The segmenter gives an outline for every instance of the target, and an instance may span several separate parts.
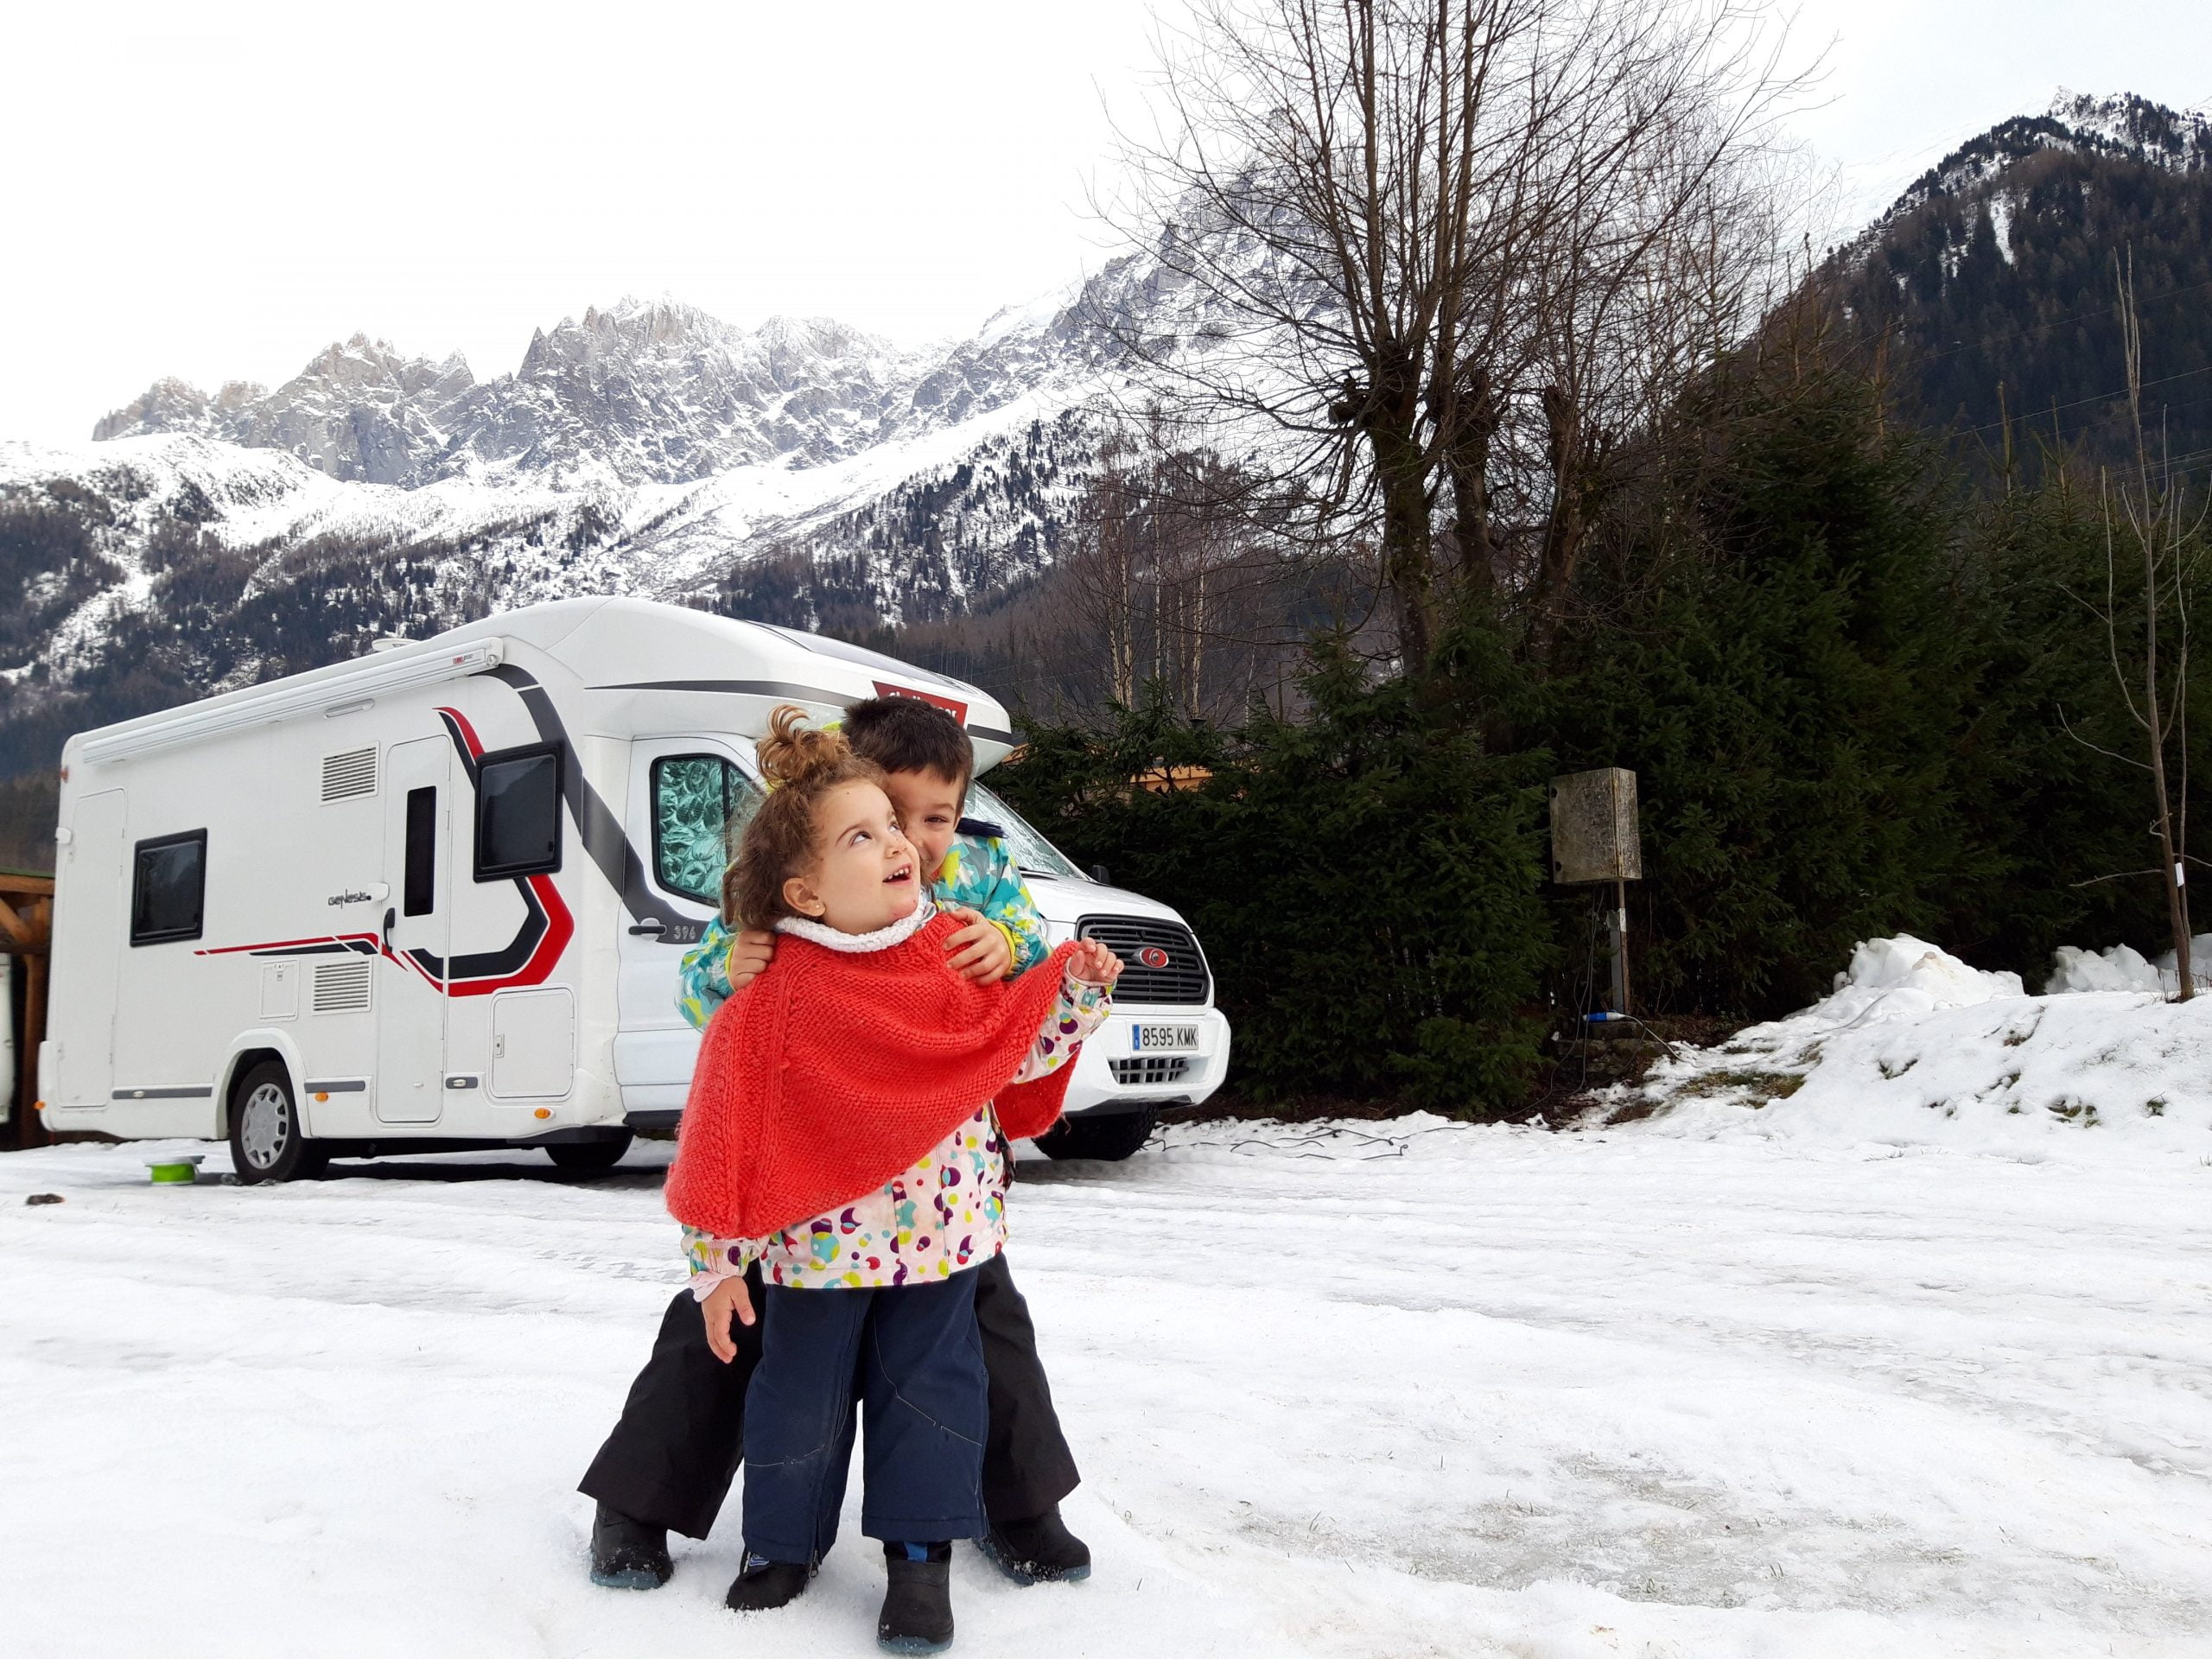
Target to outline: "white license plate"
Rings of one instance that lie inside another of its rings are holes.
[[[1198,1027],[1185,1025],[1175,1026],[1147,1024],[1133,1027],[1132,1052],[1193,1051],[1198,1047]]]

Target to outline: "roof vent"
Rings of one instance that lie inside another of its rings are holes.
[[[321,764],[321,800],[326,803],[347,798],[373,795],[377,786],[377,749],[372,747],[324,756]]]
[[[368,1010],[371,1006],[372,961],[363,960],[315,964],[313,974],[312,1007],[315,1014]]]

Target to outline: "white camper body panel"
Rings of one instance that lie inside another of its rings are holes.
[[[306,1135],[322,1141],[557,1141],[638,1122],[669,1122],[682,1105],[698,1042],[675,1007],[677,964],[713,913],[712,883],[671,874],[680,858],[657,841],[656,767],[733,767],[726,790],[753,788],[751,744],[778,703],[797,702],[823,719],[871,695],[919,695],[957,715],[988,767],[1013,745],[1005,709],[976,688],[833,641],[642,601],[586,598],[532,607],[378,654],[73,737],[63,753],[49,1034],[40,1063],[48,1125],[134,1136],[221,1136],[236,1083],[253,1065],[274,1058],[289,1074]],[[1227,1058],[1227,1033],[1207,993],[1204,1009],[1209,1092]],[[512,865],[511,831],[543,817],[551,827]],[[1090,1105],[1118,1092],[1100,1063],[1081,1091]],[[1094,886],[1089,908],[1126,897]]]

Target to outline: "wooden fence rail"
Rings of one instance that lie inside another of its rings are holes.
[[[54,879],[47,876],[0,872],[0,951],[18,957],[23,967],[22,1015],[17,1032],[16,1100],[2,1145],[17,1149],[46,1144],[50,1140],[37,1109],[38,1052],[46,1030],[48,963],[52,924]]]

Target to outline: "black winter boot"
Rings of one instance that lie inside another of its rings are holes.
[[[786,1605],[806,1589],[813,1571],[806,1565],[772,1561],[748,1552],[740,1572],[726,1592],[726,1605],[736,1611],[767,1611]]]
[[[950,1598],[950,1543],[906,1545],[894,1542],[885,1545],[888,1582],[878,1627],[879,1647],[892,1653],[920,1655],[943,1653],[953,1645],[954,1623]],[[918,1551],[925,1559],[911,1559]]]
[[[672,1574],[672,1562],[668,1551],[666,1529],[632,1519],[602,1502],[597,1504],[592,1532],[591,1581],[605,1587],[648,1591],[662,1586]]]
[[[979,1546],[984,1554],[1014,1582],[1026,1586],[1041,1581],[1079,1581],[1090,1576],[1091,1559],[1088,1547],[1065,1527],[1057,1504],[1040,1515],[1021,1522],[995,1522]]]

